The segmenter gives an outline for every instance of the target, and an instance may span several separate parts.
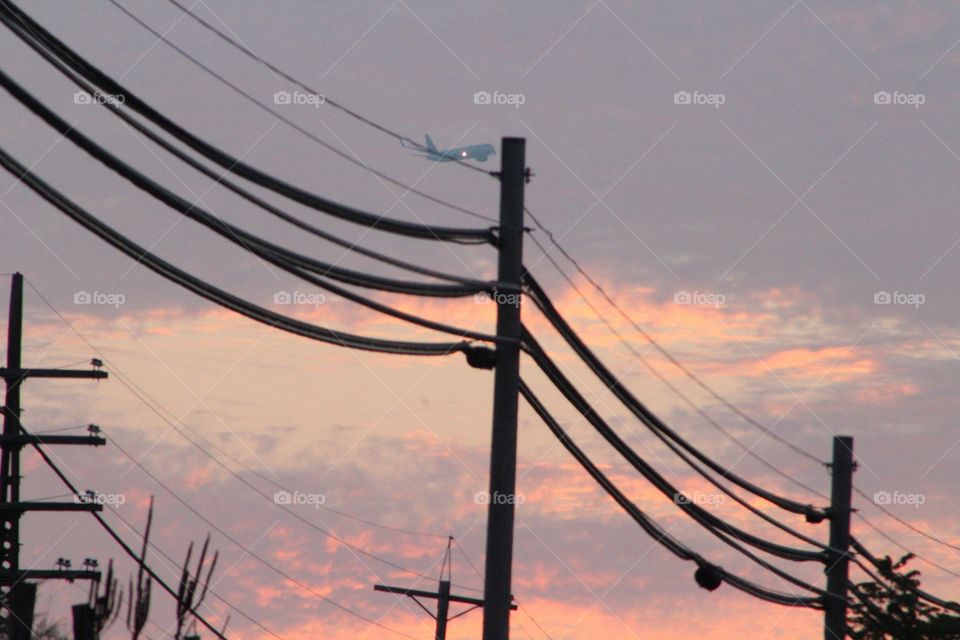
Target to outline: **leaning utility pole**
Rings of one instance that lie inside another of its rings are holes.
[[[831,505],[829,510],[830,528],[827,572],[827,595],[824,602],[825,614],[825,640],[844,640],[847,636],[847,604],[848,582],[852,485],[852,476],[855,466],[853,459],[853,438],[848,436],[838,436],[833,438],[833,453],[831,489]]]
[[[3,410],[3,430],[0,436],[0,582],[2,606],[7,610],[7,636],[13,640],[30,639],[36,588],[36,584],[28,580],[51,579],[79,579],[100,580],[100,572],[91,570],[69,570],[65,563],[55,570],[20,569],[19,557],[20,547],[19,522],[26,511],[101,511],[103,506],[92,501],[56,502],[20,502],[20,453],[25,445],[55,444],[104,445],[105,439],[96,435],[93,426],[89,436],[41,435],[28,435],[21,425],[21,386],[27,378],[71,378],[104,379],[108,373],[99,370],[99,361],[93,360],[94,370],[84,371],[61,369],[26,369],[22,368],[23,298],[23,276],[17,273],[12,276],[8,330],[6,367],[0,368],[0,375],[6,386]]]
[[[435,640],[445,640],[448,622],[484,605],[484,600],[451,594],[452,574],[452,560],[451,547],[452,539],[450,537],[441,569],[437,592],[433,592],[422,590],[376,584],[373,590],[410,597],[436,621]],[[451,603],[467,604],[472,606],[452,616],[449,615],[449,608]],[[436,614],[432,613],[418,598],[433,599],[437,600]],[[511,603],[511,609],[516,610],[517,606]],[[443,578],[446,570],[446,579]]]
[[[520,345],[521,335],[521,307],[522,253],[524,226],[524,186],[527,175],[525,164],[525,140],[521,138],[502,138],[502,162],[500,174],[500,222],[498,238],[498,282],[511,287],[508,291],[496,291],[497,315],[497,336],[494,393],[493,425],[490,470],[484,596],[483,640],[507,640],[509,636],[509,623],[512,600],[511,583],[516,472]]]

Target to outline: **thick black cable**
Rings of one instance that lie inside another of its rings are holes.
[[[18,180],[22,182],[73,220],[119,250],[161,276],[219,305],[267,325],[295,334],[339,346],[377,352],[412,355],[445,355],[469,349],[470,345],[466,342],[450,343],[424,343],[388,340],[359,336],[314,325],[270,311],[218,288],[178,268],[141,247],[99,220],[56,190],[0,148],[0,164]]]
[[[264,66],[277,75],[298,86],[307,92],[316,95],[324,95],[324,103],[377,130],[390,136],[403,143],[409,144],[422,151],[427,152],[431,150],[422,144],[373,121],[346,107],[323,93],[316,90],[259,56],[247,47],[232,38],[204,20],[175,0],[168,1],[209,31],[246,55]],[[486,175],[494,175],[494,173],[463,161],[457,158],[452,158],[456,164]]]
[[[776,465],[768,461],[743,442],[706,412],[666,376],[650,363],[613,325],[607,317],[603,315],[584,293],[576,283],[564,270],[553,256],[541,243],[532,232],[529,237],[540,250],[543,255],[599,320],[627,349],[644,367],[676,396],[746,454],[759,462],[773,472],[799,487],[825,500],[830,500],[826,495],[782,470]],[[770,432],[771,436],[789,445],[788,441],[782,439],[774,433]],[[594,282],[595,287],[601,286]]]
[[[389,292],[444,297],[465,296],[477,293],[475,288],[460,285],[432,284],[396,280],[350,270],[302,255],[265,240],[221,219],[184,199],[132,167],[96,143],[47,107],[5,73],[0,70],[0,85],[18,101],[53,128],[94,158],[140,189],[182,214],[205,226],[230,241],[280,266],[273,258],[284,259],[300,268],[350,284]],[[463,336],[458,330],[448,332]],[[342,296],[344,290],[340,289],[335,292]],[[490,290],[492,286],[488,284],[484,290]],[[324,289],[330,286],[320,284]]]
[[[228,179],[225,172],[218,174],[177,147],[124,111],[115,101],[104,100],[98,102],[101,106],[175,157],[207,177],[272,215],[313,235],[336,245],[386,264],[426,276],[466,285],[464,296],[471,292],[506,291],[511,289],[507,285],[448,274],[395,258],[366,248],[354,242],[342,239],[314,225],[304,221],[282,210]],[[38,41],[30,39],[25,42],[39,55],[82,90],[91,95],[97,90],[68,67]],[[432,295],[436,294],[426,289],[425,294]]]
[[[729,573],[721,567],[711,563],[669,534],[623,494],[571,439],[525,382],[520,380],[520,393],[566,449],[581,465],[587,472],[641,527],[646,533],[680,559],[695,562],[700,566],[708,566],[717,570],[725,582],[743,591],[769,601],[790,606],[800,606],[812,608],[822,608],[822,597],[799,597],[772,591]]]
[[[550,241],[587,281],[597,290],[607,303],[617,311],[644,339],[690,379],[727,408],[749,424],[797,453],[820,465],[827,465],[825,461],[781,437],[754,419],[717,392],[664,348],[630,316],[560,243],[553,233],[539,221],[530,210],[525,208],[526,213],[540,230],[546,234]],[[564,277],[570,280],[563,270],[554,261],[554,264]],[[616,332],[613,333],[624,343],[624,339]],[[580,296],[585,299],[581,292]]]
[[[919,597],[935,605],[948,610],[960,613],[960,603],[944,600],[916,587],[914,591]],[[884,563],[863,546],[856,538],[851,538],[851,544],[855,550],[881,571],[884,567]],[[883,584],[882,580],[871,573],[870,574],[874,581]]]
[[[338,203],[300,188],[266,173],[221,150],[188,131],[162,114],[76,53],[9,0],[0,0],[0,20],[20,38],[33,37],[40,41],[72,68],[109,95],[122,95],[124,104],[156,124],[185,144],[227,170],[270,190],[285,196],[306,206],[367,227],[410,237],[474,244],[494,242],[493,229],[472,229],[427,225],[386,218]]]
[[[355,293],[326,280],[315,277],[306,271],[326,269],[325,273],[340,280],[389,291],[411,293],[427,286],[419,283],[405,283],[342,269],[287,250],[270,242],[261,239],[207,212],[153,181],[94,142],[54,113],[0,70],[0,85],[25,106],[40,117],[63,136],[70,140],[97,160],[161,202],[265,260],[315,285],[351,301],[389,316],[427,328],[455,335],[460,338],[494,342],[501,340],[494,336],[460,328],[426,319],[393,308]],[[436,288],[463,290],[455,285],[431,285]]]
[[[559,313],[535,278],[527,272],[524,277],[525,283],[534,301],[557,331],[584,362],[625,406],[663,441],[669,438],[681,446],[699,460],[726,479],[784,509],[794,513],[818,517],[823,516],[823,511],[810,505],[805,505],[794,500],[780,496],[757,485],[741,477],[712,460],[662,421],[633,395],[603,363],[583,341]]]
[[[426,193],[402,182],[372,167],[358,158],[341,150],[285,116],[278,111],[241,88],[185,50],[174,43],[164,34],[156,30],[116,0],[107,0],[140,26],[207,74],[273,117],[283,122],[293,129],[324,148],[351,163],[364,169],[383,180],[430,201],[462,213],[497,224],[497,219],[464,208]]]
[[[769,541],[745,531],[723,520],[689,500],[616,434],[564,375],[527,331],[524,340],[527,351],[548,378],[598,433],[646,479],[689,517],[713,534],[743,553],[743,549],[727,540],[725,534],[778,557],[793,561],[826,562],[824,553],[797,549]],[[748,557],[768,568],[773,566],[747,552]],[[818,593],[822,591],[805,583],[795,582],[799,586]],[[796,580],[785,575],[783,579]]]

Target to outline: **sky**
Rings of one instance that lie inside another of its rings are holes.
[[[960,601],[958,551],[932,539],[960,545],[958,400],[960,223],[954,208],[960,192],[960,10],[950,2],[540,2],[286,2],[184,0],[191,10],[331,99],[415,140],[428,133],[441,149],[523,136],[533,177],[524,194],[530,210],[637,325],[624,320],[538,230],[526,236],[525,263],[576,329],[642,401],[706,453],[760,486],[824,507],[832,437],[852,435],[857,459],[854,534],[878,556],[913,550],[927,590]],[[449,536],[454,536],[454,592],[477,597],[482,584],[486,510],[476,496],[487,489],[493,378],[456,357],[427,358],[359,353],[289,335],[223,310],[162,279],[78,227],[12,176],[0,177],[0,272],[26,275],[24,361],[32,367],[60,367],[102,358],[111,377],[103,382],[32,380],[24,386],[24,425],[39,432],[96,423],[112,440],[105,448],[57,448],[57,459],[73,481],[104,496],[107,520],[134,544],[155,495],[154,544],[177,562],[209,533],[220,557],[203,611],[236,638],[432,638],[432,620],[411,601],[372,591],[375,583],[433,589]],[[514,575],[514,638],[808,638],[820,633],[822,614],[760,602],[727,586],[709,594],[693,582],[694,567],[671,556],[623,514],[521,402]],[[72,3],[23,0],[21,7],[90,61],[182,126],[274,176],[359,209],[402,220],[474,228],[493,224],[422,198],[345,161],[217,82],[106,0]],[[257,304],[324,326],[373,336],[440,341],[441,335],[375,314],[293,278],[155,201],[96,162],[3,92],[0,146],[76,202],[165,259]],[[279,223],[147,141],[96,104],[76,104],[75,87],[6,30],[0,38],[2,69],[75,127],[195,205],[276,243],[346,267],[394,277],[403,274]],[[306,100],[274,108],[332,146],[407,185],[495,220],[499,185],[481,173],[418,158],[393,139],[325,104]],[[704,557],[775,590],[797,590],[719,543],[628,468],[524,358],[520,371],[573,437],[641,508]],[[718,515],[771,540],[792,541],[706,484],[646,431],[575,358],[532,305],[524,304],[523,319],[612,426],[668,479]],[[115,1],[260,101],[297,88],[212,35],[169,2]],[[401,238],[332,218],[255,187],[267,201],[356,244],[460,276],[491,280],[497,274],[494,249]],[[23,522],[22,564],[47,569],[57,558],[115,560],[123,583],[135,567],[90,518],[32,513]],[[373,293],[378,301],[459,327],[493,332],[495,307],[481,300],[433,300]],[[82,585],[43,584],[37,608],[69,627],[69,605],[84,599]],[[24,497],[47,498],[65,492],[39,458],[24,454]],[[761,433],[684,375],[646,341],[639,327],[770,434]],[[148,637],[169,636],[174,609],[156,589]],[[756,499],[750,503],[820,541],[828,531]],[[476,610],[450,623],[449,638],[478,638],[481,616]],[[777,563],[822,587],[822,566]],[[644,362],[734,437],[729,438],[660,381]],[[176,583],[173,562],[150,552],[159,574]],[[282,488],[302,498],[284,510],[273,497]],[[810,452],[809,458],[781,444],[778,436]],[[121,620],[106,637],[127,637]],[[479,167],[498,170],[499,154]],[[879,506],[926,534],[905,528]]]

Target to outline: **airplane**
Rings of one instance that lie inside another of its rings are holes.
[[[472,145],[446,150],[439,150],[435,145],[429,135],[425,135],[425,148],[409,145],[402,139],[401,144],[404,148],[413,149],[420,153],[413,154],[437,162],[447,162],[457,160],[475,159],[479,162],[485,162],[489,156],[496,153],[493,145],[487,144]]]

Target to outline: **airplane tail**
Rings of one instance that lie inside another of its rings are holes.
[[[431,151],[437,151],[437,148],[428,133],[425,136],[426,147]]]

